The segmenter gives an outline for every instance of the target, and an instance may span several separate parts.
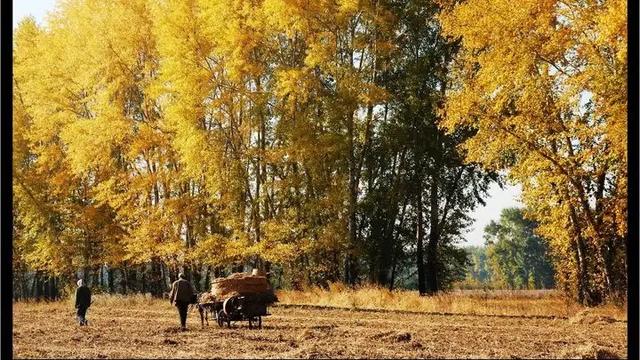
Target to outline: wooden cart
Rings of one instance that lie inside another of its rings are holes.
[[[262,317],[271,315],[267,311],[267,307],[270,302],[266,301],[263,296],[255,295],[238,295],[227,298],[223,301],[217,301],[213,302],[213,312],[219,326],[223,327],[226,322],[228,328],[232,322],[239,321],[249,321],[249,328],[257,327],[259,330],[262,326]]]

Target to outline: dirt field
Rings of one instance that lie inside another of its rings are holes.
[[[378,312],[290,306],[277,306],[270,309],[272,316],[265,317],[262,330],[250,330],[247,323],[236,323],[231,329],[220,328],[213,322],[201,329],[197,310],[189,313],[187,332],[178,331],[178,313],[167,302],[152,301],[147,304],[142,303],[122,304],[94,304],[87,315],[91,325],[83,328],[76,326],[70,304],[66,302],[43,304],[14,303],[14,358],[325,358],[329,357],[404,358],[464,357],[479,358],[566,358],[598,357],[607,358],[626,357],[626,322],[603,316],[582,313],[570,318],[505,317],[495,316],[416,314],[399,312]]]

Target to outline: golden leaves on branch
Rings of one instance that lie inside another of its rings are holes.
[[[626,139],[621,129],[626,128],[626,64],[626,35],[625,2],[617,0],[588,4],[576,1],[562,2],[556,0],[511,2],[500,0],[471,0],[447,7],[449,11],[441,17],[445,34],[461,38],[463,48],[454,64],[453,84],[447,96],[445,127],[451,131],[460,127],[477,128],[477,134],[464,145],[468,160],[479,162],[490,168],[508,170],[510,179],[523,184],[523,200],[529,208],[529,215],[541,223],[538,231],[550,241],[559,257],[573,264],[573,274],[563,274],[560,280],[587,282],[605,298],[613,294],[613,281],[626,287],[626,277],[615,259],[604,261],[604,252],[613,253],[624,246],[626,210]],[[577,249],[575,241],[584,241],[589,255],[581,254],[581,263],[572,260]],[[576,275],[580,267],[592,273],[588,277]],[[589,302],[585,297],[601,295],[580,294],[581,300]]]

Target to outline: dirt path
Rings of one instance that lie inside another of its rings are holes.
[[[536,357],[549,358],[589,356],[626,357],[626,322],[595,321],[591,324],[562,319],[490,317],[480,316],[420,314],[289,307],[271,307],[272,316],[263,319],[263,330],[250,330],[247,323],[238,323],[230,329],[220,328],[212,322],[209,327],[201,328],[197,312],[190,312],[188,322],[189,331],[181,332],[177,330],[178,313],[167,304],[158,303],[151,306],[134,305],[128,308],[95,306],[89,311],[90,326],[81,328],[76,325],[71,310],[67,304],[14,304],[14,358],[48,357],[103,358],[312,358],[340,357],[395,358],[472,357],[527,358]]]

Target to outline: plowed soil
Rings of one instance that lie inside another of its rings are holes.
[[[209,326],[201,327],[197,311],[190,312],[186,332],[179,331],[177,310],[166,303],[157,302],[149,305],[140,304],[121,306],[94,305],[88,312],[89,326],[80,328],[75,322],[73,311],[67,303],[32,304],[24,303],[14,304],[13,352],[15,358],[361,358],[600,358],[626,358],[626,322],[601,317],[557,318],[511,317],[380,312],[288,306],[270,307],[271,316],[264,317],[262,330],[249,329],[247,322],[232,323],[232,328],[221,328],[211,320]]]

